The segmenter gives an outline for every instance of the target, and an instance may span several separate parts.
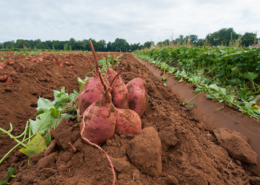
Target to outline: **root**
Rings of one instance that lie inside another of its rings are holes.
[[[105,151],[98,145],[94,143],[93,143],[86,138],[84,137],[82,137],[83,140],[89,144],[97,148],[101,151],[105,153],[106,157],[109,162],[113,175],[113,184],[111,185],[115,185],[116,177],[113,165],[111,160],[109,156],[106,151]],[[83,123],[83,128],[81,132],[81,137],[82,135],[82,134],[85,128],[85,123],[84,125]],[[84,119],[83,122],[84,123]]]
[[[74,153],[78,151],[77,150],[71,143],[70,141],[68,144],[70,148],[70,151]]]
[[[232,162],[232,159],[228,164],[226,169],[228,170],[229,166]]]

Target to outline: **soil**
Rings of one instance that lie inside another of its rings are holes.
[[[152,74],[145,66],[140,63],[129,53],[125,53],[120,59],[120,67],[129,72],[146,74],[144,78],[146,82],[146,89],[149,99],[146,109],[141,119],[143,128],[146,132],[146,137],[153,134],[158,135],[159,140],[154,148],[149,144],[146,149],[147,154],[154,153],[159,156],[155,159],[162,164],[162,169],[153,174],[141,169],[154,161],[145,160],[140,164],[132,163],[130,158],[139,156],[143,151],[129,151],[129,145],[142,140],[143,130],[137,136],[116,132],[113,137],[101,146],[111,158],[115,168],[117,180],[116,184],[162,185],[171,184],[196,184],[200,185],[217,184],[242,184],[259,183],[259,175],[252,169],[253,165],[245,164],[237,159],[231,158],[227,150],[219,144],[213,131],[196,119],[189,109],[182,105],[182,101],[175,96],[170,88],[162,84],[160,79]],[[8,130],[10,121],[14,127],[13,135],[18,135],[22,133],[27,120],[35,118],[37,102],[39,96],[52,100],[53,96],[52,90],[60,90],[63,85],[68,93],[78,89],[77,77],[84,78],[85,74],[95,69],[92,54],[70,53],[60,55],[48,52],[44,52],[27,59],[23,55],[15,56],[11,53],[5,59],[5,68],[0,71],[0,76],[5,74],[11,78],[11,84],[0,82],[1,105],[0,110],[0,127]],[[108,162],[105,155],[97,149],[83,142],[79,133],[79,125],[76,121],[63,119],[59,125],[52,133],[53,141],[44,153],[37,154],[29,159],[17,150],[11,153],[7,159],[0,166],[0,179],[5,179],[8,167],[18,167],[15,178],[10,179],[11,184],[19,185],[30,184],[112,184],[113,176]],[[7,135],[0,135],[0,159],[16,144]],[[125,84],[138,76],[134,74],[121,74]],[[78,152],[73,153],[69,150],[68,142],[72,143]],[[97,53],[98,60],[108,53]],[[6,61],[13,61],[15,65],[8,65]],[[72,69],[64,62],[69,62]],[[61,62],[64,67],[59,67]],[[156,152],[155,148],[161,151]]]
[[[252,148],[258,155],[258,161],[260,161],[260,149],[259,145],[260,141],[260,120],[255,119],[251,118],[247,115],[242,113],[236,109],[230,107],[223,103],[205,98],[206,93],[201,92],[201,94],[191,101],[190,100],[195,97],[194,91],[196,88],[196,86],[184,81],[180,83],[178,78],[166,72],[165,77],[167,79],[166,83],[169,88],[171,88],[173,95],[184,102],[190,101],[189,104],[194,104],[194,106],[189,112],[193,117],[193,119],[197,121],[205,124],[209,130],[213,130],[219,127],[224,127],[229,129],[234,130],[246,136],[249,140],[250,144]],[[138,61],[144,65],[156,76],[160,78],[162,74],[162,70],[160,68],[149,62],[141,60],[140,58],[135,57]],[[254,166],[253,169],[260,173],[260,165],[258,162],[258,165]]]

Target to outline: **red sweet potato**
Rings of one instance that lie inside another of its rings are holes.
[[[116,115],[115,108],[112,103],[112,98],[110,94],[106,88],[104,83],[101,84],[104,86],[105,92],[103,96],[101,96],[99,100],[92,104],[84,111],[82,120],[81,121],[80,125],[81,133],[81,137],[83,138],[87,138],[90,142],[98,144],[102,144],[103,143],[108,139],[109,139],[114,135],[116,122]],[[100,78],[102,78],[100,74],[99,73]]]
[[[144,82],[143,78],[134,78],[134,79],[127,83],[128,95],[129,108],[132,110],[133,110],[141,117],[143,114],[145,110],[147,104],[148,98],[148,96],[145,89]]]
[[[129,109],[128,98],[128,91],[126,86],[123,81],[121,77],[119,75],[116,79],[115,77],[117,74],[114,70],[109,67],[108,64],[107,65],[107,69],[108,67],[107,74],[107,78],[111,85],[113,82],[114,84],[112,87],[111,95],[112,95],[113,102],[115,106],[115,107],[125,109]],[[107,59],[106,62],[107,63]]]
[[[77,100],[78,111],[79,115],[82,115],[87,108],[93,103],[97,101],[103,95],[104,89],[103,85],[102,85],[98,75],[99,68],[98,63],[98,61],[91,41],[89,41],[94,57],[96,64],[96,71],[92,78],[89,79],[85,84],[81,90],[79,94],[78,101]],[[105,83],[108,84],[107,80],[105,80]]]
[[[139,116],[135,111],[128,109],[121,109],[115,108],[116,112],[116,125],[115,129],[124,133],[133,134],[137,134],[140,130],[141,132],[141,120]]]

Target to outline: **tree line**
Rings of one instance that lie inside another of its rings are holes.
[[[235,44],[246,47],[258,43],[258,41],[256,33],[250,33],[248,32],[243,35],[237,33],[231,28],[224,28],[220,30],[213,33],[208,34],[204,39],[199,39],[197,35],[189,35],[185,36],[181,35],[175,39],[168,39],[159,42],[155,45],[153,41],[148,41],[143,44],[138,43],[130,44],[124,39],[116,38],[114,42],[108,42],[108,43],[104,40],[97,41],[91,38],[90,39],[78,40],[78,41],[73,38],[67,41],[52,40],[42,41],[40,39],[34,40],[27,40],[19,39],[15,41],[8,41],[0,44],[0,49],[12,49],[16,48],[23,49],[29,48],[34,49],[45,49],[68,50],[86,50],[90,51],[91,49],[89,44],[89,40],[91,40],[94,46],[96,51],[104,51],[102,52],[111,51],[132,51],[158,46],[163,46],[176,45],[180,46],[182,45],[205,46],[217,46],[221,45],[226,46],[232,46]]]

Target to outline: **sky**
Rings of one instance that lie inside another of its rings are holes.
[[[205,38],[207,34],[217,31],[223,28],[228,28],[232,27],[237,33],[243,34],[246,32],[258,33],[258,39],[260,36],[260,0],[127,0],[65,0],[0,0],[0,42],[3,42],[20,39],[32,40],[39,39],[43,41],[50,40],[58,40],[63,41],[72,38],[79,40],[92,38],[98,41],[103,40],[112,42],[117,38],[125,39],[129,43],[143,43],[147,41],[154,41],[155,43],[169,39],[173,36],[174,39],[182,35],[196,34],[200,38]]]

